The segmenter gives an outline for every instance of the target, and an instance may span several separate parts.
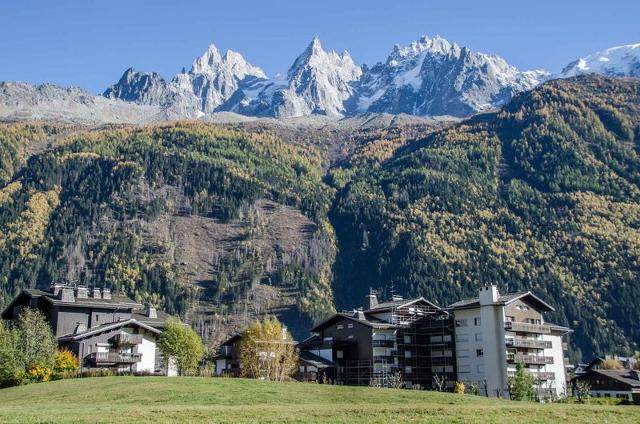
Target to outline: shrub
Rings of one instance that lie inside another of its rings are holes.
[[[465,392],[465,385],[464,383],[460,381],[456,381],[454,385],[453,392],[453,393],[458,394],[464,394]]]
[[[26,375],[29,380],[33,382],[45,382],[50,380],[52,375],[52,369],[44,365],[36,364],[34,363],[29,365],[26,371]]]
[[[79,361],[73,352],[65,349],[56,352],[54,356],[54,365],[53,369],[55,373],[60,374],[65,374],[74,372],[79,369]]]

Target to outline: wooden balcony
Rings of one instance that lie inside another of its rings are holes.
[[[535,324],[520,322],[505,322],[505,329],[509,331],[526,333],[545,334],[550,334],[551,332],[550,326],[541,324]]]
[[[505,339],[505,342],[508,347],[522,348],[543,349],[548,349],[552,348],[552,342],[544,340],[529,339],[518,337],[513,338],[509,338]]]
[[[101,365],[105,366],[107,365],[130,364],[138,363],[141,359],[141,355],[137,354],[114,352],[95,352],[90,355],[90,361],[96,365]]]
[[[534,364],[543,365],[550,364],[554,363],[553,357],[546,356],[542,356],[519,354],[507,354],[507,361],[513,363]]]
[[[111,341],[114,346],[121,347],[130,347],[135,346],[141,344],[143,340],[143,336],[140,334],[121,333],[111,337]]]

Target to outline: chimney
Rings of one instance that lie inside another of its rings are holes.
[[[63,284],[59,283],[52,283],[50,287],[50,289],[51,293],[55,296],[59,296],[63,286],[64,286]]]
[[[92,297],[97,299],[101,298],[101,293],[99,288],[98,287],[94,287],[92,290]]]
[[[491,305],[496,303],[499,297],[499,293],[496,285],[483,286],[480,290],[479,299],[481,306]]]
[[[103,288],[102,291],[102,298],[106,300],[111,300],[111,293],[109,288]]]
[[[369,311],[378,305],[378,300],[375,292],[371,291],[369,295],[366,296],[366,301],[365,306]]]
[[[59,299],[64,302],[75,302],[74,290],[73,287],[66,286],[62,286],[60,290],[58,296]]]
[[[157,319],[157,312],[155,308],[150,304],[147,307],[147,312],[146,314],[148,318]]]
[[[84,299],[88,298],[88,291],[87,287],[83,286],[78,286],[76,289],[76,298],[80,299]]]
[[[83,323],[79,322],[77,322],[74,330],[74,334],[77,334],[85,332],[87,330],[87,326]]]
[[[359,320],[366,320],[366,318],[364,312],[361,310],[355,310],[353,316]]]

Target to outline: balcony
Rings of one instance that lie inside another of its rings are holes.
[[[393,348],[395,344],[395,340],[385,339],[374,339],[373,342],[373,347]]]
[[[519,354],[507,354],[507,360],[508,362],[528,364],[536,364],[540,365],[553,364],[554,362],[553,357],[546,356],[542,356]]]
[[[373,363],[376,364],[385,364],[383,363],[389,364],[393,364],[395,363],[394,358],[393,356],[387,355],[374,355],[373,358]]]
[[[552,348],[552,342],[550,341],[532,339],[528,339],[517,337],[515,338],[507,338],[505,341],[506,345],[510,347],[521,348],[544,349],[548,349]]]
[[[133,364],[139,362],[141,358],[140,354],[125,353],[115,352],[95,352],[90,355],[90,361],[96,365],[106,365],[129,364]]]
[[[520,322],[505,322],[505,329],[509,331],[518,332],[528,333],[543,334],[550,334],[552,329],[547,325],[539,324],[535,324]]]
[[[551,372],[529,372],[529,374],[533,376],[536,380],[541,381],[555,380],[555,373]]]
[[[135,346],[141,344],[143,340],[143,336],[140,334],[121,333],[114,336],[111,340],[113,345],[119,347],[128,347]]]

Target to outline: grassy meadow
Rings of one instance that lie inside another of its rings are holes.
[[[546,405],[490,399],[475,396],[421,391],[321,385],[302,383],[284,383],[239,379],[189,377],[173,378],[146,377],[105,377],[65,380],[4,389],[0,390],[0,423],[94,423],[98,422],[121,423],[171,423],[175,422],[248,423],[288,422],[293,423],[319,422],[324,423],[379,423],[402,422],[427,423],[640,423],[640,406],[622,406],[557,404]]]

